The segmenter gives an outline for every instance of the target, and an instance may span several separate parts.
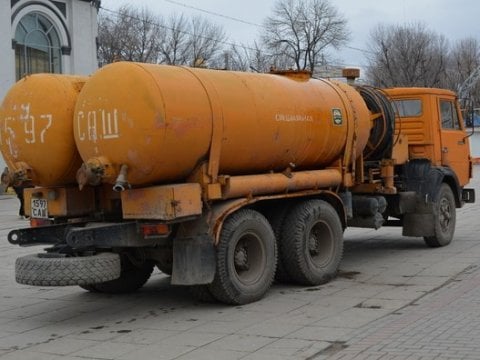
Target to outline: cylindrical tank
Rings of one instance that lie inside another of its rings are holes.
[[[87,78],[83,77],[54,74],[36,74],[24,77],[13,86],[6,95],[0,108],[0,148],[7,165],[12,173],[23,173],[25,177],[30,178],[35,185],[48,186],[75,183],[75,173],[81,165],[81,159],[76,148],[73,133],[73,112],[77,97]]]
[[[307,74],[296,73],[274,74],[258,74],[145,64],[119,62],[105,67],[95,73],[80,93],[75,110],[74,133],[77,147],[85,163],[93,165],[105,164],[117,173],[121,165],[128,165],[128,182],[133,185],[181,180],[188,176],[199,163],[209,159],[210,151],[219,152],[219,173],[231,175],[281,171],[289,167],[299,169],[320,169],[331,164],[352,147],[347,147],[348,136],[355,129],[356,156],[360,155],[367,142],[370,129],[370,114],[363,100],[356,90],[345,84],[337,84],[324,80],[311,79]],[[106,181],[113,182],[111,175]]]

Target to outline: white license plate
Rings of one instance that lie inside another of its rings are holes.
[[[32,199],[31,202],[31,217],[34,218],[39,218],[48,219],[48,204],[46,199]]]

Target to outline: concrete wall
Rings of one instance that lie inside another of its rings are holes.
[[[1,56],[0,75],[0,100],[2,99],[9,88],[15,81],[15,64],[14,51],[12,48],[12,41],[11,16],[11,12],[10,1],[4,0],[0,0],[0,52]]]
[[[73,1],[69,10],[69,23],[70,33],[72,41],[71,64],[73,74],[84,75],[88,75],[97,69],[98,63],[96,49],[96,38],[98,34],[97,17],[97,9],[88,2],[80,1]]]

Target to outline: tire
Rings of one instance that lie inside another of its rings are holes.
[[[166,275],[171,276],[172,274],[172,264],[166,264],[157,262],[156,265],[157,269]]]
[[[16,281],[21,284],[40,286],[58,286],[81,285],[88,285],[116,279],[120,276],[120,258],[118,254],[110,253],[102,253],[93,256],[73,257],[54,257],[48,254],[37,254],[21,257],[16,259],[15,269]]]
[[[126,257],[122,257],[122,264],[120,277],[114,280],[95,284],[94,287],[97,292],[112,294],[128,293],[136,291],[144,285],[148,280],[153,272],[154,264],[148,261],[139,266],[132,264]]]
[[[451,187],[444,183],[440,187],[436,202],[434,204],[434,235],[429,237],[424,237],[424,240],[427,245],[431,247],[440,247],[448,245],[452,241],[455,229],[456,221],[456,209],[454,196]]]
[[[207,303],[213,303],[217,302],[216,298],[213,296],[208,287],[208,285],[194,285],[189,287],[190,293],[192,294],[193,298],[199,301]]]
[[[164,249],[155,256],[155,264],[158,269],[159,270],[163,273],[169,276],[173,275],[172,274],[173,268],[173,247],[169,247]]]
[[[276,240],[278,253],[277,260],[277,266],[275,274],[275,280],[281,283],[291,283],[292,280],[285,268],[283,257],[284,258],[282,249],[280,245],[283,235],[282,230],[284,222],[288,213],[291,208],[291,204],[287,204],[286,206],[280,207],[273,207],[266,212],[265,215],[269,222],[273,230]]]
[[[319,200],[309,200],[296,205],[288,215],[284,223],[282,240],[280,244],[286,271],[295,283],[308,286],[323,284],[335,277],[343,254],[343,229],[339,216],[333,207],[325,201]]]
[[[79,285],[80,287],[81,288],[89,292],[96,293],[100,292],[96,289],[94,284],[90,284],[92,285]]]
[[[216,272],[213,282],[209,286],[210,293],[218,300],[228,304],[244,304],[256,301],[263,297],[270,287],[274,279],[277,257],[275,236],[271,227],[265,217],[256,211],[248,209],[241,209],[225,220],[217,247]]]

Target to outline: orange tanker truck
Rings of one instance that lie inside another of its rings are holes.
[[[456,208],[474,200],[474,190],[465,188],[472,175],[469,142],[455,94],[447,90],[423,88],[379,89],[311,78],[308,72],[278,71],[268,75],[121,62],[100,69],[88,79],[48,75],[28,76],[15,85],[4,99],[0,115],[1,150],[10,168],[10,177],[17,181],[28,179],[38,186],[25,191],[26,211],[31,217],[31,227],[13,230],[7,235],[10,243],[22,246],[49,245],[45,252],[16,259],[16,281],[23,284],[46,286],[78,285],[90,291],[113,293],[134,291],[144,285],[155,266],[170,276],[172,284],[189,285],[196,297],[240,305],[262,298],[274,280],[309,285],[319,285],[335,277],[343,252],[343,231],[349,226],[379,229],[383,226],[401,226],[405,236],[422,237],[429,247],[447,246],[454,237]]]

